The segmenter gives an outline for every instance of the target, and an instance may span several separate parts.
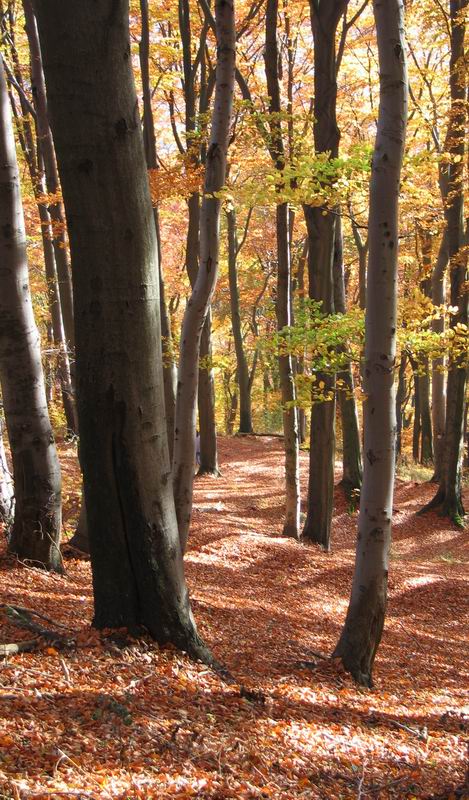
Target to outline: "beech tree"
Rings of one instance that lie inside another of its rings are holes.
[[[89,0],[65,5],[59,0],[37,0],[36,9],[46,79],[51,126],[54,137],[70,237],[75,310],[80,458],[83,474],[95,603],[94,624],[98,627],[126,627],[137,630],[142,625],[160,642],[170,641],[191,654],[209,660],[209,653],[199,638],[189,604],[175,514],[165,420],[156,235],[130,53],[128,0]]]
[[[18,168],[8,93],[3,65],[0,60],[0,377],[5,417],[12,457],[15,501],[14,519],[8,550],[22,559],[55,571],[62,571],[62,561],[59,547],[61,528],[61,485],[60,468],[48,412],[42,367],[39,335],[34,319],[29,286],[26,238]]]
[[[278,358],[281,390],[285,455],[285,517],[282,534],[298,539],[300,535],[300,494],[298,414],[295,406],[296,396],[292,358],[290,354],[281,351]],[[285,154],[280,117],[281,107],[279,73],[281,63],[277,40],[278,0],[267,0],[266,17],[266,27],[265,64],[267,88],[269,97],[270,129],[270,153],[278,174],[278,189],[282,189],[283,182],[282,171],[285,167]],[[276,306],[277,324],[279,331],[291,325],[291,259],[289,205],[285,202],[279,202],[276,207],[277,273],[277,291]]]
[[[364,383],[366,398],[364,405],[364,472],[359,515],[354,578],[346,620],[334,655],[340,657],[345,667],[359,683],[371,686],[373,662],[381,639],[385,616],[393,502],[395,455],[395,416],[394,379],[396,344],[397,304],[398,203],[401,168],[404,150],[407,115],[407,75],[404,32],[404,12],[402,0],[373,0],[378,48],[380,79],[380,103],[370,185],[369,248],[366,305]]]
[[[186,309],[182,326],[176,404],[173,474],[174,492],[179,528],[181,547],[184,553],[187,543],[192,505],[193,476],[195,456],[196,406],[200,341],[217,279],[219,258],[221,199],[219,195],[225,183],[228,141],[230,127],[234,86],[235,62],[235,24],[233,3],[228,0],[217,0],[215,7],[215,19],[217,46],[217,58],[214,101],[209,144],[207,154],[203,197],[200,215],[200,258],[198,271]]]
[[[469,295],[467,288],[467,244],[464,226],[464,167],[466,140],[467,70],[464,61],[465,28],[468,0],[449,0],[450,14],[451,51],[450,58],[450,84],[451,106],[445,148],[450,157],[445,155],[447,188],[445,207],[446,235],[450,277],[450,303],[458,311],[451,317],[450,325],[453,330],[468,325],[468,313]],[[465,401],[467,367],[463,356],[457,356],[449,366],[447,385],[445,430],[444,441],[442,447],[439,486],[434,498],[424,507],[423,512],[441,505],[442,512],[460,526],[464,524],[464,510],[461,491],[461,467],[463,448]]]
[[[323,395],[329,399],[312,403],[310,436],[311,440],[307,515],[303,530],[303,537],[321,544],[327,551],[330,547],[330,534],[333,506],[335,443],[335,375],[320,373],[316,377],[323,386]],[[310,0],[311,20],[314,42],[314,143],[316,153],[329,153],[332,158],[337,157],[340,137],[336,116],[337,81],[336,34],[339,21],[347,6],[348,0]],[[304,211],[308,235],[308,253],[309,295],[312,300],[320,301],[322,313],[334,313],[334,291],[333,268],[336,216],[334,210],[321,206],[304,205]]]

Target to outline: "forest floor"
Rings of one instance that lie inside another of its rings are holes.
[[[54,621],[45,625],[65,632],[74,642],[64,649],[46,642],[36,651],[13,656],[0,662],[0,799],[53,798],[279,798],[355,798],[469,798],[469,788],[462,789],[467,761],[469,709],[469,535],[433,514],[416,518],[415,511],[432,496],[433,486],[397,481],[387,621],[375,668],[375,688],[358,689],[334,661],[319,656],[331,654],[343,624],[351,584],[357,518],[337,487],[332,553],[282,538],[282,456],[279,438],[220,438],[219,449],[222,478],[197,478],[191,539],[186,565],[194,613],[203,637],[238,681],[227,685],[212,671],[169,649],[160,649],[149,640],[136,641],[91,631],[92,599],[89,561],[67,557],[64,576],[49,575],[3,556],[0,561],[0,589],[3,603],[33,609]],[[62,447],[68,526],[77,512],[79,481],[74,447]],[[3,605],[1,643],[31,638],[31,632],[13,625]],[[302,454],[304,483],[307,482],[307,453]]]

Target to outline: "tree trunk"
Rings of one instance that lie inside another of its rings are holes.
[[[14,487],[7,460],[5,450],[3,436],[3,422],[0,417],[0,522],[8,526],[13,517],[14,511]]]
[[[181,547],[182,551],[186,549],[192,508],[193,472],[195,456],[196,408],[200,339],[217,280],[219,255],[219,226],[221,203],[218,194],[224,185],[226,170],[226,158],[234,85],[235,63],[235,40],[234,9],[231,0],[216,0],[217,54],[216,83],[209,148],[207,154],[204,193],[201,211],[200,234],[200,263],[191,296],[187,305],[182,326],[176,407],[173,471],[173,484]]]
[[[23,5],[25,16],[25,27],[30,48],[32,89],[34,105],[36,110],[36,118],[37,132],[43,158],[47,190],[52,195],[57,195],[60,190],[60,185],[56,162],[54,146],[49,121],[41,51],[38,35],[36,21],[33,10],[32,0],[23,0]],[[48,208],[53,226],[53,242],[64,330],[69,351],[73,354],[75,342],[73,311],[73,295],[66,237],[66,225],[61,202],[57,200],[51,202]]]
[[[60,468],[48,413],[41,359],[39,334],[35,324],[29,288],[25,231],[16,150],[3,65],[0,66],[0,263],[0,374],[6,423],[12,456],[15,498],[15,516],[8,550],[19,557],[51,570],[62,571],[62,561],[59,547],[61,527],[61,489]]]
[[[465,242],[464,221],[464,172],[467,71],[461,67],[464,58],[465,14],[469,0],[450,0],[451,44],[450,69],[450,83],[451,105],[445,149],[450,155],[447,171],[448,190],[445,207],[450,277],[450,303],[459,310],[451,317],[450,326],[468,325],[467,256],[464,246]],[[445,430],[441,477],[436,495],[422,511],[442,505],[442,514],[452,519],[459,527],[464,524],[464,512],[461,490],[461,464],[463,448],[463,432],[467,370],[464,357],[455,357],[449,367],[448,375]]]
[[[325,550],[330,550],[330,537],[333,506],[335,448],[335,375],[318,372],[316,385],[323,385],[322,394],[327,400],[313,401],[311,412],[311,435],[307,517],[303,530],[303,537],[322,545]],[[312,31],[314,40],[314,144],[316,153],[329,152],[332,159],[337,157],[340,135],[336,120],[337,72],[335,40],[338,23],[347,6],[347,0],[331,0],[328,4],[310,1]],[[321,312],[328,315],[334,312],[333,260],[334,253],[336,214],[326,206],[317,207],[304,205],[308,239],[309,299],[321,302]]]
[[[415,463],[419,463],[420,451],[421,423],[421,402],[419,366],[415,359],[411,355],[409,360],[410,360],[413,372],[414,382],[414,400],[413,404],[414,408],[413,431],[412,446],[412,455]]]
[[[283,535],[299,539],[300,533],[300,493],[298,416],[296,408],[296,389],[294,379],[292,356],[287,352],[280,351],[278,359],[282,404],[285,458],[285,519],[283,529]],[[280,119],[281,106],[279,73],[280,57],[277,40],[278,0],[267,0],[266,17],[266,36],[264,56],[269,103],[271,140],[270,150],[275,166],[278,171],[278,188],[280,192],[284,183],[281,172],[285,165],[284,147]],[[291,325],[291,275],[289,209],[287,202],[280,202],[276,209],[277,269],[277,290],[276,307],[277,325],[279,332]]]
[[[445,358],[441,357],[432,361],[432,413],[434,456],[434,474],[431,481],[439,482],[442,474],[442,461],[444,446],[446,388],[445,383]],[[435,266],[432,275],[432,301],[435,306],[442,306],[445,302],[445,275],[448,258],[447,234],[445,229],[442,237]],[[444,332],[444,318],[442,314],[440,318],[432,320],[432,332],[440,334]]]
[[[93,577],[95,611],[94,624],[98,627],[126,627],[137,631],[143,625],[158,642],[170,642],[193,655],[209,660],[210,656],[198,636],[189,603],[173,500],[165,420],[156,236],[132,68],[129,29],[129,10],[127,0],[88,0],[64,5],[60,0],[37,0],[36,6],[48,91],[48,99],[70,235],[75,307],[80,448]]]
[[[82,493],[80,511],[76,529],[74,534],[68,544],[86,554],[90,553],[88,530],[87,522],[86,507],[83,492]]]
[[[163,360],[163,370],[166,422],[170,460],[172,461],[177,370],[173,355],[173,350],[171,330],[165,296],[165,292],[160,235],[159,216],[158,208],[154,207],[154,215],[157,239],[159,272],[160,308]],[[148,168],[154,170],[158,168],[154,122],[151,100],[151,96],[149,61],[150,33],[149,29],[148,0],[140,0],[142,30],[139,45],[139,55],[142,84],[143,106],[143,135],[145,155]]]
[[[402,448],[402,435],[403,423],[404,405],[406,397],[406,371],[407,355],[405,351],[402,353],[399,367],[397,388],[396,397],[396,459],[400,456]]]
[[[12,109],[19,132],[19,140],[28,168],[40,220],[49,306],[52,328],[52,343],[57,349],[58,374],[61,385],[62,398],[67,425],[70,432],[77,434],[78,426],[75,400],[68,349],[64,329],[55,258],[50,214],[44,196],[48,193],[45,181],[41,145],[37,131],[36,142],[32,129],[29,112],[22,95],[20,95],[21,108],[23,116],[19,119],[12,95],[10,95]],[[11,50],[15,65],[15,77],[21,90],[24,91],[24,81],[17,53],[13,42],[11,42]]]
[[[221,476],[218,468],[216,422],[215,413],[215,390],[213,369],[211,364],[212,358],[211,335],[211,311],[209,307],[202,332],[200,343],[200,357],[198,395],[198,406],[200,441],[200,463],[198,475],[210,475],[216,477]]]
[[[360,684],[371,686],[373,662],[381,639],[385,616],[392,513],[395,458],[395,419],[394,376],[396,333],[398,222],[398,202],[401,167],[404,150],[407,113],[407,81],[402,0],[373,1],[378,44],[380,79],[380,105],[370,187],[369,238],[369,253],[366,306],[364,386],[366,394],[364,423],[365,441],[364,481],[361,494],[354,578],[346,620],[334,655],[340,657],[345,667]]]
[[[342,423],[343,473],[341,483],[347,495],[360,490],[362,482],[362,464],[360,446],[360,437],[357,408],[354,392],[354,380],[351,365],[349,362],[346,367],[337,374],[338,394]],[[335,312],[346,314],[346,303],[343,256],[342,222],[339,214],[336,223],[334,257],[334,298]]]
[[[245,353],[241,325],[240,302],[237,272],[237,260],[238,246],[236,224],[236,216],[234,208],[230,207],[226,211],[228,239],[228,265],[230,296],[231,320],[236,356],[240,414],[239,421],[239,432],[248,434],[253,433],[251,403],[251,385],[248,365]]]

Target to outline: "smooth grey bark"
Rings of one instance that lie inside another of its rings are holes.
[[[200,437],[200,463],[198,475],[210,475],[218,478],[221,474],[218,467],[217,440],[215,412],[215,393],[214,372],[212,364],[211,325],[212,315],[209,307],[202,331],[200,343],[200,355],[198,385],[198,395],[197,399]]]
[[[445,360],[443,356],[432,360],[432,371],[431,375],[432,387],[432,417],[434,452],[434,474],[431,480],[438,482],[441,476],[444,441],[446,407],[445,409],[446,399]],[[435,265],[432,274],[431,283],[432,301],[435,306],[442,306],[445,302],[445,274],[448,261],[448,255],[447,234],[445,229],[442,236]],[[442,314],[439,319],[432,319],[432,332],[439,334],[444,333],[444,318]]]
[[[49,121],[46,90],[42,62],[42,58],[32,0],[22,0],[25,16],[25,27],[30,50],[33,104],[36,110],[36,118],[37,134],[40,144],[43,161],[47,192],[52,195],[57,195],[60,189],[60,184],[53,141]],[[58,199],[49,203],[48,210],[52,221],[54,257],[56,265],[64,331],[70,354],[73,355],[75,343],[73,308],[73,293],[66,235],[66,224],[62,204]]]
[[[378,46],[380,83],[380,100],[377,131],[370,184],[369,225],[369,253],[366,304],[364,386],[366,397],[364,408],[364,478],[360,501],[355,567],[351,597],[344,626],[334,653],[358,683],[371,686],[373,664],[383,631],[386,606],[393,499],[395,460],[395,423],[394,375],[396,346],[397,302],[398,204],[401,167],[404,150],[407,114],[407,78],[404,31],[404,10],[402,0],[374,0],[373,4]]]
[[[217,0],[215,7],[217,48],[216,82],[209,147],[207,152],[204,191],[200,217],[200,262],[195,282],[184,316],[181,335],[177,390],[173,469],[173,485],[181,548],[184,553],[187,545],[192,505],[193,479],[193,469],[195,457],[196,408],[200,339],[217,280],[219,256],[219,232],[221,201],[218,195],[225,182],[227,152],[234,86],[235,60],[235,31],[233,3],[228,0]]]
[[[237,233],[236,214],[234,207],[228,207],[226,211],[228,246],[228,271],[230,294],[231,323],[235,348],[237,369],[237,379],[239,391],[239,433],[249,434],[253,432],[252,419],[251,396],[252,383],[250,379],[249,369],[244,347],[241,323],[240,300],[237,269],[237,259],[239,248]]]
[[[0,374],[5,418],[12,457],[15,499],[15,514],[9,545],[9,552],[50,570],[62,571],[62,561],[59,547],[61,527],[61,485],[60,468],[48,412],[41,358],[39,334],[34,319],[29,286],[25,230],[18,168],[8,94],[3,66],[0,61]]]
[[[38,135],[34,136],[31,119],[37,120],[35,109],[27,104],[26,91],[21,66],[14,41],[10,40],[10,47],[13,60],[15,64],[15,83],[18,91],[21,110],[19,115],[11,90],[10,95],[11,106],[18,132],[18,138],[27,165],[36,202],[40,221],[49,306],[52,328],[51,344],[57,348],[57,357],[58,375],[61,386],[62,399],[68,430],[73,433],[77,434],[77,415],[68,348],[64,330],[56,267],[50,214],[44,198],[47,194],[47,187],[45,181],[41,145]]]
[[[206,39],[209,24],[206,20],[200,34],[197,55],[193,57],[193,47],[190,10],[190,0],[179,0],[178,5],[179,25],[182,45],[183,87],[185,106],[185,121],[186,147],[185,151],[178,136],[177,141],[180,151],[185,154],[191,165],[197,171],[206,158],[205,145],[198,142],[197,131],[197,117],[207,113],[211,93],[207,84],[205,51]],[[200,474],[219,475],[216,430],[214,371],[210,369],[199,369],[198,390],[199,426],[201,463]],[[200,192],[194,192],[190,197],[188,203],[188,223],[186,243],[186,270],[193,290],[199,268],[200,248]],[[200,360],[209,365],[211,357],[211,325],[206,320],[201,338]],[[198,110],[197,105],[196,79],[200,73],[199,98]],[[215,21],[212,16],[213,27],[215,30]]]
[[[326,401],[313,402],[311,412],[311,433],[307,515],[302,534],[304,538],[322,545],[325,550],[329,550],[333,507],[335,449],[335,375],[326,373],[317,373],[317,381],[324,384],[323,394],[330,399]],[[336,33],[339,21],[347,6],[347,0],[331,0],[327,3],[310,1],[311,24],[314,41],[314,144],[316,153],[329,152],[332,159],[337,157],[340,137],[336,116],[337,80]],[[333,210],[325,206],[317,207],[305,205],[304,209],[308,238],[309,299],[321,302],[321,313],[330,314],[334,312],[333,264],[336,216]]]
[[[172,454],[174,435],[175,400],[176,395],[177,369],[174,359],[171,326],[165,296],[165,288],[163,271],[158,207],[156,205],[154,212],[158,252],[161,330],[162,336],[163,368],[166,422],[170,458],[172,462]],[[141,18],[141,37],[139,43],[139,55],[142,85],[143,109],[143,136],[146,161],[148,169],[159,169],[158,165],[153,112],[151,101],[150,70],[149,66],[150,52],[150,37],[148,7],[148,0],[140,0]]]
[[[128,1],[124,0],[83,0],[65,5],[61,0],[37,0],[36,9],[47,84],[49,108],[69,229],[74,287],[80,448],[94,587],[94,625],[98,627],[126,627],[137,631],[143,625],[158,642],[170,642],[193,655],[210,661],[210,655],[197,634],[188,599],[173,500],[165,418],[156,235],[131,60]]]
[[[357,407],[354,392],[354,382],[351,364],[349,363],[337,374],[338,394],[342,422],[343,472],[341,483],[348,495],[355,491],[360,490],[362,482],[362,464],[360,444],[360,436]],[[342,314],[346,313],[346,303],[344,273],[343,252],[342,221],[339,213],[336,222],[334,256],[333,268],[334,272],[334,299],[335,311]]]
[[[285,458],[285,518],[283,528],[283,535],[298,539],[300,535],[300,498],[298,418],[292,356],[286,351],[279,351],[278,361],[282,406]],[[282,171],[285,166],[285,153],[280,118],[281,107],[279,70],[281,57],[279,52],[277,38],[278,0],[267,0],[266,15],[266,32],[264,56],[267,88],[269,100],[270,153],[278,174],[278,190],[282,191],[283,181]],[[292,279],[290,237],[290,219],[288,202],[279,202],[276,208],[277,280],[276,315],[278,331],[292,326],[291,304],[291,285]]]
[[[451,39],[450,68],[450,89],[451,101],[445,149],[450,155],[446,173],[448,191],[444,210],[447,234],[450,284],[450,303],[459,310],[451,317],[450,327],[454,328],[458,325],[467,325],[469,317],[468,311],[469,297],[467,290],[468,273],[467,266],[468,260],[465,248],[464,211],[464,178],[466,109],[467,73],[461,66],[464,58],[464,49],[466,14],[469,0],[449,0]],[[460,527],[464,524],[464,509],[462,501],[461,474],[467,369],[464,356],[453,358],[448,370],[445,431],[439,487],[434,498],[423,508],[422,512],[441,506],[443,515],[448,517]]]
[[[3,436],[3,421],[0,417],[0,522],[8,525],[13,518],[14,510],[14,487],[7,460],[6,455]]]
[[[351,221],[352,232],[358,255],[359,263],[358,279],[359,297],[359,307],[363,310],[365,310],[366,302],[366,276],[368,249],[368,238],[364,242],[361,235],[359,227],[353,215],[351,208],[349,208]]]

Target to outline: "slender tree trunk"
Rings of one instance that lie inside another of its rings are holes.
[[[245,353],[241,325],[240,302],[237,272],[237,259],[238,247],[235,210],[231,207],[226,210],[228,241],[228,267],[230,294],[231,320],[236,356],[240,411],[239,424],[239,432],[248,434],[253,433],[251,403],[251,385],[247,360]]]
[[[467,71],[464,66],[465,15],[469,0],[450,0],[451,45],[450,68],[450,84],[451,104],[448,130],[444,150],[450,154],[447,170],[448,192],[445,207],[450,278],[450,303],[459,310],[451,317],[450,326],[468,325],[468,312],[469,294],[467,290],[467,254],[465,250],[464,211],[464,173]],[[446,413],[444,445],[440,482],[436,495],[422,511],[442,505],[442,514],[452,519],[459,527],[464,524],[464,512],[461,489],[461,464],[463,448],[463,435],[467,368],[462,357],[452,358],[448,371]]]
[[[224,185],[226,170],[226,156],[231,115],[235,68],[235,36],[233,3],[228,0],[217,0],[215,8],[217,29],[217,60],[215,98],[213,109],[210,143],[207,154],[204,193],[201,211],[200,236],[200,263],[193,289],[184,316],[181,337],[176,409],[173,472],[173,484],[181,547],[184,553],[187,544],[192,505],[193,471],[195,455],[196,406],[200,341],[205,320],[216,284],[219,258],[219,226],[221,202],[217,194]]]
[[[168,310],[166,305],[160,234],[159,215],[158,208],[154,207],[154,215],[157,238],[160,294],[160,310],[163,357],[163,369],[166,423],[170,456],[171,462],[173,446],[176,385],[177,381],[177,370],[173,355],[172,338]],[[142,84],[143,106],[143,135],[145,155],[148,168],[154,170],[158,168],[153,112],[151,102],[150,71],[149,67],[150,51],[150,37],[148,7],[148,0],[140,0],[142,28],[139,46],[139,55]]]
[[[340,657],[345,667],[359,683],[371,686],[373,662],[381,639],[385,616],[393,499],[395,456],[395,416],[394,377],[396,334],[398,223],[398,202],[401,167],[404,150],[407,113],[407,81],[402,0],[373,0],[378,46],[380,78],[380,105],[370,187],[369,246],[365,341],[365,441],[364,480],[361,494],[354,578],[346,620],[334,655]]]
[[[50,112],[69,227],[74,285],[80,451],[90,545],[95,607],[94,624],[98,627],[145,627],[158,642],[170,642],[205,661],[211,658],[198,636],[192,616],[185,581],[173,499],[165,420],[156,236],[132,68],[128,20],[129,10],[127,0],[88,0],[64,5],[60,0],[37,0],[36,9],[43,53]]]
[[[407,353],[402,351],[399,369],[396,396],[396,458],[401,455],[402,445],[402,434],[403,422],[404,406],[406,395],[406,375]]]
[[[35,324],[29,288],[25,231],[16,150],[3,65],[0,64],[0,322],[0,374],[5,414],[13,465],[15,500],[15,516],[8,550],[20,558],[29,560],[50,570],[61,571],[62,563],[59,546],[61,527],[61,489],[60,468],[48,413],[41,359],[39,334]]]
[[[287,352],[280,352],[278,359],[282,404],[285,457],[285,516],[283,535],[299,539],[300,534],[300,497],[298,417],[296,409],[296,389],[294,379],[292,356]],[[278,187],[280,192],[283,185],[282,169],[285,165],[284,145],[279,115],[281,110],[279,73],[280,57],[277,40],[278,0],[267,0],[266,19],[266,37],[264,54],[267,86],[269,102],[271,141],[269,149],[278,173]],[[277,273],[277,291],[276,306],[277,326],[279,331],[291,325],[291,275],[290,220],[288,203],[280,202],[276,209]]]
[[[3,435],[3,421],[0,417],[0,522],[7,525],[13,519],[14,509],[14,487],[7,460],[5,451]]]
[[[221,475],[218,467],[216,422],[215,413],[215,392],[214,375],[212,366],[211,323],[212,315],[209,307],[202,332],[200,343],[200,357],[198,395],[198,405],[200,440],[200,465],[198,475],[210,475],[216,477]]]
[[[24,94],[19,95],[23,117],[18,117],[13,97],[10,93],[11,104],[19,134],[19,140],[28,168],[40,219],[50,314],[52,326],[52,342],[57,349],[58,374],[60,379],[63,405],[68,428],[72,433],[77,434],[77,415],[68,349],[64,330],[55,259],[51,221],[47,205],[44,201],[47,190],[44,174],[41,144],[40,140],[35,139],[30,121],[29,111],[24,100]],[[15,75],[20,91],[24,92],[24,81],[17,53],[13,41],[11,45],[12,54],[15,64]]]
[[[33,8],[32,0],[23,0],[26,28],[31,58],[31,72],[33,99],[37,117],[36,121],[38,138],[40,142],[45,174],[47,190],[51,195],[57,195],[60,189],[54,146],[49,121],[41,51]],[[61,202],[57,200],[50,203],[49,211],[53,227],[53,244],[58,280],[59,291],[65,335],[69,350],[73,355],[75,339],[73,311],[73,294],[66,236],[66,223]]]
[[[360,446],[360,437],[357,408],[354,392],[354,381],[350,362],[337,376],[339,400],[342,424],[343,464],[343,475],[341,483],[348,495],[355,490],[360,490],[362,481],[362,464]],[[343,246],[341,216],[339,215],[336,222],[334,257],[334,299],[335,311],[342,314],[346,313],[345,283],[344,279]]]
[[[303,537],[322,545],[325,550],[329,550],[333,504],[335,448],[335,375],[317,373],[317,384],[323,384],[322,394],[327,400],[312,403],[311,416],[311,435],[307,517],[303,530]],[[340,135],[336,120],[337,70],[335,41],[338,23],[347,6],[347,0],[331,0],[327,4],[310,1],[312,31],[314,40],[314,141],[316,153],[329,152],[332,158],[337,158]],[[308,238],[309,297],[322,303],[321,311],[326,314],[334,313],[333,257],[334,253],[336,214],[327,207],[304,206]]]
[[[443,356],[432,361],[432,413],[434,456],[434,474],[431,481],[439,482],[442,472],[442,460],[444,445],[446,389],[445,382],[445,360]],[[445,229],[442,237],[435,266],[432,275],[432,301],[435,306],[442,306],[445,301],[445,275],[448,258],[447,233]],[[440,334],[444,332],[444,318],[442,314],[440,318],[432,320],[432,332]]]
[[[414,462],[418,463],[420,458],[421,417],[421,399],[420,386],[419,365],[411,355],[409,359],[412,367],[414,380],[414,400],[413,404],[414,408],[413,431],[412,444],[412,454]]]

